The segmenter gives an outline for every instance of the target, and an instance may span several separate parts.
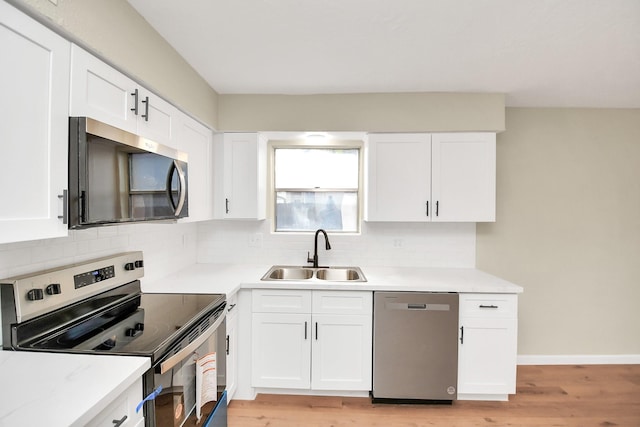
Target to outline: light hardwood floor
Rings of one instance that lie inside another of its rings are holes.
[[[254,401],[232,401],[229,407],[229,427],[338,427],[377,426],[381,427],[466,426],[529,426],[533,427],[562,426],[572,427],[605,426],[640,427],[640,365],[569,365],[563,366],[519,366],[517,377],[517,394],[507,402],[482,402],[458,401],[450,405],[403,405],[371,404],[368,398],[353,398],[261,395]]]

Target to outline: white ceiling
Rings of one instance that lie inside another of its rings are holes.
[[[182,0],[127,0],[220,94],[297,94],[392,92],[505,92],[508,106],[555,107],[640,107],[640,0]]]

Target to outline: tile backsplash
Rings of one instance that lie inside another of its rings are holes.
[[[434,267],[457,267],[466,268],[475,267],[475,223],[366,223],[362,223],[362,234],[354,235],[329,234],[332,250],[325,251],[323,237],[319,236],[318,253],[321,264],[338,265]],[[314,242],[312,234],[275,234],[270,231],[270,221],[225,221],[205,221],[198,225],[198,263],[285,264],[306,266],[307,252],[313,253]]]
[[[145,280],[155,280],[196,262],[206,263],[275,264],[306,264],[307,252],[313,252],[313,235],[300,233],[278,234],[271,233],[269,221],[224,221],[181,224],[132,224],[94,228],[70,232],[68,237],[6,244],[0,244],[0,279],[132,250],[143,250],[145,261]],[[362,234],[354,235],[329,234],[332,250],[326,252],[322,236],[319,237],[319,257],[322,263],[333,265],[453,267],[475,267],[475,223],[362,223]]]
[[[174,224],[148,223],[146,224],[129,224],[70,231],[68,237],[6,244],[0,244],[0,279],[47,269],[128,251],[141,250],[144,254],[146,280],[154,280],[195,262],[197,243],[197,224]]]

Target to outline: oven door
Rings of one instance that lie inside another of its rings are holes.
[[[147,406],[145,417],[147,426],[170,427],[205,425],[227,426],[226,413],[226,323],[223,309],[219,318],[200,335],[190,334],[183,339],[179,346],[174,346],[172,352],[159,361],[145,377],[145,390],[147,395],[162,387],[161,391]]]

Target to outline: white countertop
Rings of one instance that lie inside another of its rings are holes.
[[[189,293],[221,293],[231,295],[241,288],[304,289],[328,290],[332,289],[382,291],[417,291],[473,293],[522,293],[524,288],[474,268],[423,268],[401,267],[361,267],[367,282],[333,282],[314,279],[306,281],[261,281],[260,279],[269,269],[271,265],[195,264],[161,279],[148,283],[144,280],[141,289],[145,292]]]
[[[0,350],[0,426],[84,426],[150,368],[150,359],[143,357],[86,355],[16,351]]]

